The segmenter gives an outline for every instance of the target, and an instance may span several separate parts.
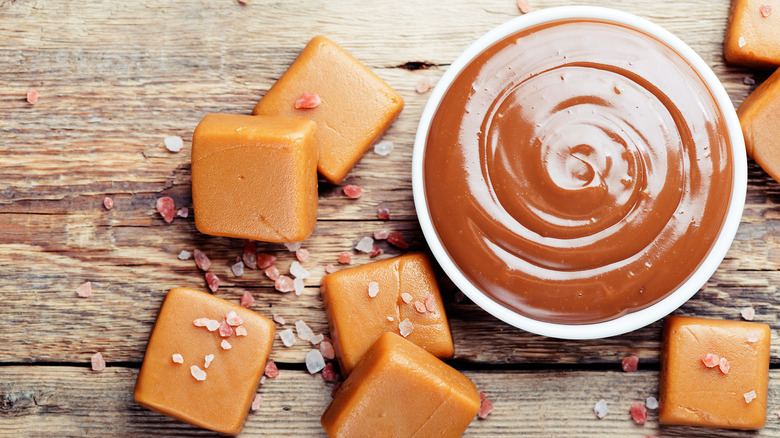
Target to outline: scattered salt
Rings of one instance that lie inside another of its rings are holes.
[[[748,321],[752,321],[754,319],[755,315],[755,309],[751,307],[748,307],[741,309],[741,314],[742,318]]]
[[[297,109],[311,109],[315,108],[321,104],[322,102],[321,98],[315,93],[303,92],[296,100],[294,106]]]
[[[401,298],[405,304],[406,302],[407,304],[411,302],[413,298],[411,294],[405,292],[401,294]]]
[[[209,271],[211,264],[210,260],[204,253],[198,249],[195,249],[193,253],[196,265],[200,270],[205,271]]]
[[[341,264],[351,264],[351,254],[347,252],[343,252],[339,254],[338,258],[338,262]]]
[[[183,139],[179,136],[169,136],[164,139],[164,144],[167,150],[171,152],[179,152],[183,147]]]
[[[251,404],[251,410],[253,411],[257,411],[260,407],[262,403],[263,399],[261,395],[260,394],[256,394]]]
[[[264,370],[264,375],[268,377],[269,378],[273,378],[278,377],[279,373],[279,372],[278,368],[274,362],[269,360],[266,364]]]
[[[749,403],[757,397],[755,390],[751,390],[750,392],[743,394],[743,396],[745,399],[746,403]]]
[[[338,269],[335,265],[331,264],[329,264],[325,267],[324,271],[325,269],[326,274],[331,274],[337,271],[338,271]]]
[[[194,378],[198,381],[203,381],[205,380],[207,376],[206,372],[195,365],[191,365],[191,373]]]
[[[368,293],[369,297],[373,298],[376,297],[379,291],[379,285],[376,281],[372,281],[368,283]]]
[[[369,255],[370,258],[373,258],[383,253],[383,250],[376,245],[374,245],[373,249]]]
[[[383,230],[375,230],[373,234],[375,240],[386,240],[389,236],[390,232],[386,229],[381,229]]]
[[[310,272],[303,268],[298,261],[293,261],[290,266],[290,274],[296,278],[305,279],[310,277]]]
[[[609,412],[608,406],[607,405],[606,400],[602,399],[595,404],[594,408],[594,412],[597,417],[597,418],[601,419],[605,417]]]
[[[206,328],[211,332],[215,331],[220,328],[221,324],[219,321],[209,319],[206,323]]]
[[[390,218],[390,213],[389,209],[385,208],[378,208],[377,211],[377,218],[381,220],[389,220]]]
[[[436,300],[435,298],[431,293],[427,294],[424,302],[426,310],[433,313],[436,309]]]
[[[36,103],[39,97],[39,94],[36,89],[31,87],[32,88],[28,88],[26,95],[26,99],[28,103],[32,104]]]
[[[183,356],[180,354],[177,353],[172,355],[172,361],[175,363],[179,363],[179,364],[183,363]]]
[[[286,322],[284,318],[280,315],[276,314],[273,314],[272,320],[281,325],[284,325]]]
[[[638,367],[639,360],[638,356],[632,355],[623,359],[621,364],[624,372],[633,372],[637,371]]]
[[[220,343],[221,347],[225,350],[228,350],[232,348],[231,344],[226,340],[222,340],[221,345]]]
[[[233,334],[233,330],[231,326],[227,323],[228,322],[224,320],[220,323],[219,330],[219,335],[222,337],[229,337]]]
[[[248,333],[245,327],[241,326],[237,326],[235,330],[235,335],[238,336],[247,336],[248,334]]]
[[[403,337],[407,337],[413,330],[414,327],[411,321],[407,318],[405,319],[399,323],[399,327],[400,333]]]
[[[286,242],[288,243],[284,243],[284,245],[289,251],[294,252],[301,248],[302,244],[302,242]]]
[[[651,396],[646,398],[646,403],[645,403],[647,408],[653,410],[657,409],[659,406],[658,400],[654,397]]]
[[[205,318],[198,318],[194,320],[193,319],[193,324],[197,327],[205,327],[209,320],[210,319],[203,317]]]
[[[322,370],[326,365],[324,361],[323,355],[317,350],[310,350],[305,357],[305,363],[308,370],[310,374],[314,374]]]
[[[426,309],[425,305],[421,302],[419,301],[415,301],[414,306],[415,310],[419,313],[422,314],[426,313]]]
[[[528,0],[517,0],[516,4],[519,10],[522,14],[526,14],[530,12],[532,10],[529,4]]]
[[[295,295],[298,296],[302,295],[303,292],[305,288],[304,282],[302,278],[298,277],[293,280],[293,284]]]
[[[265,384],[266,380],[267,379],[265,375],[263,375],[262,377],[261,375],[260,383],[261,385]]]
[[[740,36],[738,40],[738,46],[741,48],[745,46],[746,45],[746,41],[744,37]]]
[[[485,393],[480,392],[481,400],[481,404],[477,415],[479,419],[483,420],[487,418],[489,414],[493,411],[494,407],[492,401],[483,394]]]
[[[161,215],[166,223],[170,223],[173,221],[175,210],[175,204],[173,199],[169,197],[163,197],[156,200],[156,204],[155,205],[157,210]]]
[[[310,253],[308,250],[304,249],[298,249],[296,252],[296,258],[301,262],[303,262],[309,257]]]
[[[711,353],[707,353],[701,357],[701,360],[706,367],[711,368],[719,365],[720,361],[719,362],[719,357]]]
[[[212,362],[214,358],[214,354],[210,354],[205,356],[204,368],[208,368]]]
[[[231,270],[236,277],[240,277],[243,276],[244,272],[244,264],[241,260],[231,266]]]
[[[767,4],[762,4],[764,5],[760,5],[759,9],[760,13],[763,18],[766,18],[770,16],[772,12],[772,8],[771,5]]]
[[[114,203],[113,199],[109,197],[105,197],[103,201],[104,208],[107,210],[109,210],[113,209],[114,205]]]
[[[106,367],[106,363],[100,352],[96,352],[95,354],[91,356],[91,366],[93,371],[103,371]]]
[[[312,343],[310,344],[316,345],[324,341],[324,335],[320,333],[312,337],[310,341]]]
[[[401,233],[397,231],[392,231],[389,235],[387,239],[388,243],[393,245],[400,249],[408,249],[409,245],[408,244]]]
[[[755,85],[756,82],[755,79],[749,76],[745,76],[743,79],[743,83],[746,85]]]
[[[176,215],[177,217],[186,218],[189,216],[189,209],[186,207],[181,207],[178,211],[177,209]]]
[[[264,253],[257,253],[256,256],[257,267],[264,270],[272,266],[276,263],[276,256]]]
[[[362,195],[362,190],[359,186],[355,185],[345,185],[342,190],[343,192],[348,198],[353,199],[357,199],[361,197]]]
[[[758,335],[755,333],[750,333],[748,336],[747,341],[750,343],[754,343],[758,341]]]
[[[332,363],[328,363],[322,370],[322,377],[327,381],[335,381],[336,377],[334,367]]]
[[[383,156],[387,156],[393,151],[394,145],[392,141],[382,141],[374,145],[374,152],[379,155]]]
[[[280,337],[285,347],[291,347],[296,343],[295,336],[292,330],[293,329],[285,329],[280,332]]]
[[[242,296],[240,301],[240,305],[243,307],[248,308],[253,304],[255,300],[251,293],[249,291],[245,291]]]
[[[635,423],[639,425],[644,425],[647,421],[647,408],[641,403],[633,403],[630,408],[630,413]]]
[[[87,281],[78,286],[76,292],[79,297],[83,298],[87,298],[91,296],[92,291],[92,287],[91,282]]]
[[[355,247],[355,249],[361,252],[369,254],[373,250],[374,242],[371,237],[366,236],[359,241]]]
[[[186,260],[190,259],[191,255],[191,254],[189,251],[183,250],[179,253],[178,258],[180,260]]]
[[[428,76],[424,77],[419,81],[415,87],[415,91],[420,94],[422,94],[428,91],[429,91],[433,84],[432,85],[432,80]]]
[[[258,269],[258,263],[257,248],[255,242],[251,240],[247,240],[244,246],[244,250],[242,254],[242,261],[248,268],[253,269]]]
[[[226,316],[226,322],[231,326],[239,326],[243,324],[243,320],[240,316],[239,317],[235,311],[230,311]]]
[[[391,316],[387,316],[387,320],[392,322],[393,320],[394,322],[394,318]]]
[[[719,363],[719,367],[720,371],[724,374],[728,374],[730,369],[730,364],[728,360],[724,357],[721,357]]]
[[[275,265],[269,266],[271,267],[266,268],[264,272],[267,277],[272,280],[275,281],[280,277],[280,273],[278,269]]]
[[[280,275],[276,280],[274,285],[276,290],[283,293],[288,293],[295,290],[294,281],[289,277],[284,275]]]
[[[219,278],[214,274],[210,272],[206,272],[205,277],[207,284],[209,289],[214,293],[218,290],[219,286]]]
[[[324,358],[328,360],[333,360],[335,356],[335,352],[331,342],[324,340],[319,344],[321,353]]]
[[[296,329],[298,337],[303,340],[310,341],[314,336],[314,334],[310,327],[302,320],[298,320],[295,324]]]

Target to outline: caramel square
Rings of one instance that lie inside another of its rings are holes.
[[[727,60],[732,63],[751,66],[768,67],[780,65],[780,0],[732,0],[724,45],[724,54]]]
[[[776,181],[780,181],[780,69],[778,69],[747,98],[739,107],[737,111],[744,136],[747,154],[751,157]]]
[[[268,319],[242,307],[206,293],[186,288],[175,288],[169,292],[162,306],[148,344],[142,367],[138,376],[134,393],[135,401],[146,408],[197,426],[223,433],[235,435],[241,431],[262,375],[274,338],[274,324]],[[239,336],[234,332],[230,337],[222,337],[219,332],[196,326],[194,320],[207,318],[221,322],[232,310],[243,320],[241,325],[247,332],[246,336]],[[196,380],[191,369],[195,365],[207,374],[204,381]],[[173,354],[180,354],[184,362],[176,363],[173,359]],[[206,355],[214,355],[213,361],[205,368]],[[222,341],[230,343],[230,349],[223,349]]]

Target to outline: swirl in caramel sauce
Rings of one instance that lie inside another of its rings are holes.
[[[689,63],[670,47],[645,33],[617,24],[597,21],[567,20],[533,27],[504,38],[476,57],[456,76],[436,111],[428,135],[423,164],[425,192],[434,228],[447,252],[466,277],[495,301],[521,314],[541,321],[569,324],[601,323],[652,305],[670,294],[694,272],[713,246],[729,208],[733,175],[731,153],[724,118],[707,86]]]

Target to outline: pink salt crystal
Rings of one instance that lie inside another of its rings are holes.
[[[369,297],[373,298],[376,297],[379,291],[379,283],[373,281],[368,283],[368,293]]]
[[[263,399],[261,395],[260,394],[256,394],[251,404],[251,410],[253,411],[257,411],[260,407],[262,403]]]
[[[411,294],[405,292],[401,294],[401,298],[405,304],[406,302],[407,304],[411,302],[413,298]]]
[[[329,363],[325,365],[325,366],[322,370],[322,376],[324,380],[329,381],[335,381],[335,372],[334,367],[332,363]]]
[[[324,335],[322,334],[316,334],[318,335],[314,335],[310,340],[311,344],[316,345],[320,343],[324,340]]]
[[[199,318],[194,320],[193,323],[196,327],[205,327],[210,320],[210,319],[203,317],[204,318]]]
[[[769,17],[772,12],[772,8],[771,5],[767,4],[762,4],[764,5],[760,5],[759,9],[762,16],[762,17],[766,18]]]
[[[167,223],[171,223],[173,220],[175,211],[175,207],[174,200],[169,197],[163,197],[156,200],[156,208],[163,218]]]
[[[742,318],[748,321],[752,321],[754,319],[755,315],[755,309],[751,307],[748,307],[741,309],[741,314]]]
[[[195,365],[191,365],[191,373],[194,378],[198,381],[203,381],[205,380],[207,376],[206,372]]]
[[[210,272],[205,273],[205,278],[209,289],[214,293],[218,290],[219,286],[219,278],[214,274]]]
[[[491,412],[493,411],[494,407],[492,401],[483,394],[485,393],[480,393],[481,403],[478,413],[478,418],[482,420],[486,419]]]
[[[747,342],[752,343],[754,343],[758,341],[758,335],[755,333],[751,333],[748,335]]]
[[[175,363],[179,363],[179,364],[183,363],[183,356],[180,354],[177,353],[172,355],[172,361]]]
[[[274,362],[269,360],[266,364],[265,366],[264,373],[268,378],[274,378],[278,376],[279,372],[278,368]]]
[[[186,218],[189,216],[189,209],[186,207],[181,207],[176,213],[176,215],[177,217]]]
[[[281,325],[284,325],[286,322],[284,318],[281,315],[273,314],[273,321]]]
[[[250,0],[237,0],[239,4],[244,5],[246,5],[250,3]],[[256,398],[260,396],[258,395],[257,395]],[[261,400],[262,402],[262,397]],[[258,406],[259,408],[259,403]]]
[[[28,103],[33,104],[37,102],[39,95],[39,94],[36,89],[31,87],[32,88],[28,88],[26,95],[26,99]]]
[[[105,197],[103,201],[103,204],[106,210],[110,210],[113,209],[114,205],[114,203],[113,199],[109,197]]]
[[[100,352],[98,352],[91,356],[91,366],[93,371],[103,371],[106,367],[106,363]]]
[[[304,282],[302,278],[300,277],[296,277],[293,281],[293,285],[294,291],[296,296],[301,296],[305,288]]]
[[[294,252],[296,251],[302,247],[302,242],[298,241],[300,242],[288,242],[284,243],[284,245],[287,249],[289,251]]]
[[[214,354],[210,354],[205,356],[204,364],[204,368],[208,368],[212,362],[214,358]]]
[[[235,330],[235,335],[238,336],[247,336],[248,334],[248,333],[245,327],[241,326],[237,326]]]
[[[226,340],[223,339],[220,344],[222,349],[227,350],[231,349],[232,347],[230,343]]]
[[[236,277],[240,277],[243,276],[244,272],[244,264],[242,261],[238,261],[238,262],[234,264],[231,266],[231,270]]]
[[[223,320],[220,324],[219,329],[219,333],[221,337],[228,337],[232,335],[233,334],[233,330],[231,326],[226,322],[228,321]]]
[[[622,368],[624,372],[633,372],[637,371],[638,367],[639,360],[638,356],[632,355],[625,357],[622,361]]]
[[[304,249],[298,249],[296,252],[296,258],[301,262],[303,262],[309,257],[310,253],[308,250]]]
[[[385,208],[378,208],[377,211],[377,218],[381,220],[389,220],[390,218],[390,213],[389,209]]]
[[[245,243],[242,258],[243,263],[250,269],[258,269],[258,261],[257,250],[255,242],[251,240],[247,240]]]
[[[321,98],[315,93],[303,92],[296,100],[294,106],[297,109],[311,109],[315,108],[321,104],[322,102]]]
[[[259,253],[256,255],[257,265],[258,269],[266,269],[274,265],[276,261],[276,256],[264,253]]]
[[[322,341],[320,344],[320,351],[325,360],[333,360],[335,356],[335,352],[331,342],[327,341]]]
[[[279,279],[280,275],[279,271],[274,264],[268,268],[266,268],[264,272],[266,276],[270,279],[275,281]]]
[[[285,293],[291,292],[295,289],[294,285],[294,281],[289,277],[284,275],[280,275],[275,282],[275,289],[280,292]]]
[[[431,294],[427,294],[424,302],[426,310],[429,312],[434,312],[436,303],[435,297]]]
[[[746,403],[749,403],[757,397],[755,390],[751,390],[750,392],[743,394],[743,396],[745,399]]]
[[[387,239],[388,243],[393,245],[400,249],[408,249],[409,245],[408,244],[401,233],[397,231],[392,231],[389,235]]]
[[[421,79],[417,84],[415,88],[416,92],[420,94],[422,94],[428,91],[429,91],[432,86],[432,82],[430,78],[426,76]]]
[[[208,331],[212,332],[217,330],[221,327],[221,323],[219,321],[208,319],[206,323],[206,327]]]
[[[720,361],[719,362],[719,357],[711,353],[707,353],[701,357],[701,360],[706,367],[711,368],[719,365]]]
[[[330,274],[335,272],[339,270],[338,269],[335,265],[332,264],[328,264],[325,268],[325,270],[326,274]]]
[[[243,324],[243,320],[240,316],[239,317],[235,311],[230,311],[226,316],[226,322],[231,326],[238,326],[242,324]]]
[[[426,313],[426,309],[425,305],[421,302],[419,301],[415,301],[414,305],[415,309],[418,313],[422,314]]]
[[[375,240],[386,240],[389,236],[390,232],[385,229],[381,229],[383,230],[375,230],[373,234]]]
[[[198,268],[204,272],[209,270],[211,265],[210,259],[203,252],[196,248],[193,252],[194,260]]]
[[[248,308],[253,304],[255,300],[252,295],[249,291],[245,291],[242,296],[240,301],[240,305],[243,307]]]
[[[530,12],[532,10],[529,4],[528,0],[517,0],[516,4],[519,10],[522,14],[526,14]]]
[[[359,186],[355,185],[347,185],[342,188],[343,192],[348,198],[353,199],[357,199],[361,197],[362,195],[362,190]]]
[[[383,250],[376,245],[374,245],[373,249],[369,255],[370,258],[373,258],[383,253]]]
[[[647,421],[647,410],[645,406],[641,403],[633,403],[630,408],[630,411],[632,418],[636,424],[641,425],[645,424]]]
[[[730,364],[729,362],[725,357],[721,357],[719,361],[719,367],[720,371],[724,374],[728,374],[730,369]]]
[[[78,286],[76,291],[78,296],[83,298],[87,298],[91,296],[92,291],[92,287],[91,282],[87,281]]]
[[[341,264],[351,264],[351,254],[347,252],[343,252],[339,254],[338,261]]]
[[[399,327],[400,333],[403,337],[407,337],[413,330],[414,327],[412,322],[407,318],[403,320],[403,321],[399,323]]]

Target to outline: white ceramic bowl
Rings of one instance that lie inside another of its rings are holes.
[[[681,40],[663,28],[635,15],[607,8],[580,6],[572,6],[539,10],[513,19],[488,32],[469,47],[452,63],[432,92],[422,115],[415,139],[412,168],[412,178],[415,206],[423,232],[435,258],[457,287],[476,304],[497,318],[511,325],[536,334],[565,339],[596,339],[622,334],[648,325],[666,316],[690,299],[709,279],[722,261],[734,238],[741,218],[745,200],[747,181],[747,164],[742,131],[732,103],[718,78],[701,58]],[[732,194],[725,221],[711,250],[695,272],[677,289],[656,304],[609,321],[591,324],[559,324],[540,321],[521,315],[491,299],[465,276],[449,256],[434,228],[430,214],[424,184],[424,156],[430,124],[445,93],[458,74],[478,55],[493,44],[514,33],[533,26],[563,19],[584,19],[608,21],[634,28],[656,38],[670,46],[692,65],[710,89],[725,120],[730,139],[733,165]]]

